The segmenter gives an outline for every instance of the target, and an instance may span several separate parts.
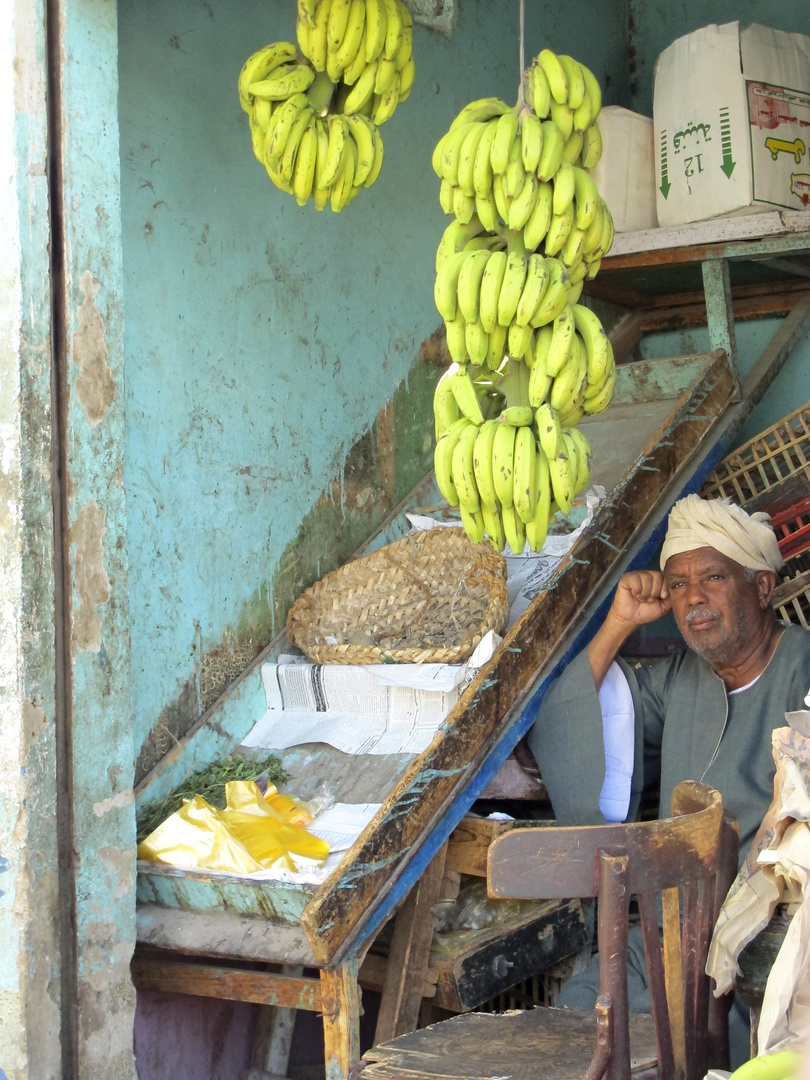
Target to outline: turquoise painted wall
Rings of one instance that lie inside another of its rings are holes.
[[[627,0],[627,74],[628,100],[620,103],[648,116],[652,116],[652,91],[655,62],[660,52],[678,37],[708,24],[739,21],[743,26],[755,22],[777,29],[793,32],[810,33],[810,8],[804,3],[777,3],[772,0],[680,0],[676,4],[659,0]]]
[[[447,38],[417,25],[413,42],[418,74],[412,96],[383,128],[385,159],[380,179],[340,214],[297,206],[293,198],[275,189],[251,152],[247,120],[237,101],[236,78],[249,53],[271,40],[294,40],[294,0],[145,4],[124,0],[119,5],[119,59],[127,410],[126,481],[130,571],[132,690],[136,750],[161,712],[199,675],[200,657],[220,641],[256,592],[270,588],[278,562],[322,492],[339,476],[347,453],[409,373],[420,345],[440,324],[432,297],[434,252],[444,224],[429,153],[458,110],[472,98],[494,93],[514,101],[520,72],[518,2],[460,4],[455,32]],[[608,86],[605,100],[619,100],[624,62],[625,0],[600,3],[600,33],[591,33],[593,4],[577,0],[561,15],[527,3],[526,59],[546,45],[578,55]]]

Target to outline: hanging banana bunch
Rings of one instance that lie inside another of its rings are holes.
[[[594,277],[613,240],[613,219],[589,172],[602,154],[597,118],[601,108],[601,90],[592,72],[572,58],[543,49],[524,73],[518,103],[513,107],[498,97],[479,98],[463,108],[433,150],[432,167],[441,181],[439,197],[443,211],[452,217],[437,248],[434,300],[445,324],[448,349],[453,363],[438,384],[434,395],[435,475],[442,496],[460,511],[463,527],[476,543],[486,536],[498,550],[541,550],[552,516],[570,511],[574,497],[588,487],[592,459],[589,442],[575,424],[608,407],[617,377],[612,349],[598,316],[579,301],[585,280]]]
[[[253,151],[276,186],[293,196],[301,207],[311,199],[319,211],[329,206],[337,213],[377,179],[383,163],[383,143],[379,129],[410,94],[416,71],[412,53],[412,18],[402,0],[299,0],[296,27],[297,44],[279,41],[257,51],[245,62],[238,80],[239,103],[248,115]]]

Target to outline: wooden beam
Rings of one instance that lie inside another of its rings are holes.
[[[131,969],[133,984],[138,989],[247,1002],[258,1004],[303,1009],[316,1012],[321,1011],[321,987],[318,979],[297,977],[265,971],[252,971],[230,966],[201,964],[136,955],[132,960]]]
[[[742,383],[742,393],[745,399],[749,400],[752,407],[761,400],[766,390],[783,366],[798,341],[806,337],[810,323],[810,295],[806,294],[795,305],[783,322]]]
[[[360,1060],[359,1020],[360,1016],[361,995],[358,979],[358,963],[355,957],[333,968],[322,968],[320,974],[323,1022],[324,1026],[325,1080],[345,1080]]]

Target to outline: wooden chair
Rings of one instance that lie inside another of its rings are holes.
[[[621,1080],[657,1072],[661,1080],[701,1080],[708,1065],[728,1068],[728,1001],[718,1002],[711,994],[705,967],[711,932],[721,904],[737,870],[738,832],[724,812],[720,794],[696,782],[683,782],[673,792],[671,819],[589,827],[547,827],[514,829],[495,840],[489,850],[488,877],[490,895],[501,898],[546,899],[589,897],[597,899],[597,930],[600,961],[600,993],[595,1012],[543,1007],[505,1014],[467,1013],[375,1046],[364,1055],[363,1080],[600,1080]],[[628,1014],[627,963],[630,894],[637,896],[651,993],[652,1014]]]

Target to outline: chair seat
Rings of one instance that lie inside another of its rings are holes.
[[[535,1009],[498,1014],[478,1013],[463,1014],[375,1046],[364,1055],[363,1080],[418,1080],[422,1078],[452,1078],[456,1080],[581,1080],[593,1054],[596,1037],[595,1012],[540,1007]],[[656,1070],[656,1040],[650,1014],[630,1014],[631,1074],[635,1076]]]

